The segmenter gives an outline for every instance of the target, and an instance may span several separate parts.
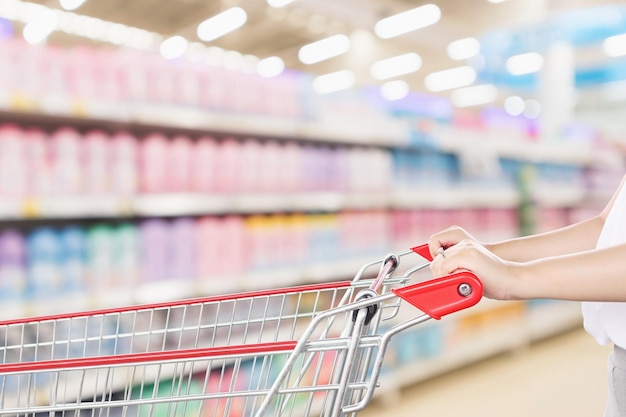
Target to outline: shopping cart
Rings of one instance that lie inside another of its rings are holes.
[[[432,318],[436,319],[476,304],[482,297],[481,281],[469,271],[408,285],[409,280],[432,261],[426,244],[399,254],[392,254],[363,266],[353,280],[145,305],[13,320],[0,322],[0,416],[152,416],[234,417],[287,416],[353,416],[371,401],[380,374],[386,349],[393,335]],[[426,258],[402,272],[399,267],[401,257],[416,255]],[[399,313],[404,300],[422,311],[402,317]]]

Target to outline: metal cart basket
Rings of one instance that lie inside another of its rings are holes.
[[[474,305],[482,298],[481,280],[468,271],[409,285],[410,277],[432,261],[426,244],[401,253],[392,254],[362,266],[353,280],[162,303],[14,320],[0,322],[0,416],[88,416],[167,417],[353,416],[370,402],[378,381],[386,349],[392,336],[415,325]],[[421,255],[419,264],[399,272],[400,257]],[[404,301],[420,310],[403,320],[397,314]]]

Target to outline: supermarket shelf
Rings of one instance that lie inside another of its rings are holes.
[[[443,151],[455,153],[462,153],[481,154],[496,157],[508,158],[531,162],[545,162],[570,165],[580,165],[585,166],[599,164],[606,160],[615,161],[615,151],[610,149],[603,150],[597,148],[594,144],[580,141],[552,140],[539,138],[532,142],[521,136],[509,131],[505,132],[495,132],[467,129],[462,129],[446,126],[441,126],[432,134],[434,143]]]
[[[380,191],[343,193],[330,191],[326,192],[214,194],[177,193],[147,194],[125,197],[92,195],[62,196],[6,200],[0,201],[0,220],[65,219],[131,217],[185,216],[204,215],[321,211],[332,212],[346,210],[436,208],[440,209],[465,208],[513,208],[519,203],[519,197],[516,190],[504,187],[468,186],[397,188],[389,192]],[[533,197],[535,202],[544,206],[568,207],[585,202],[587,192],[581,188],[551,187],[547,185],[536,190]]]
[[[142,103],[141,106],[115,106],[104,112],[105,118],[60,113],[54,114],[35,111],[0,110],[0,122],[15,123],[52,129],[69,125],[81,130],[100,129],[111,131],[125,130],[139,134],[146,134],[158,131],[167,134],[184,134],[195,137],[207,135],[247,138],[252,137],[262,140],[286,140],[338,145],[354,145],[388,147],[415,147],[409,143],[413,126],[406,120],[379,117],[367,122],[345,124],[314,119],[310,120],[298,120],[260,115],[211,112],[191,107]],[[557,140],[538,140],[531,142],[522,137],[513,137],[510,132],[486,132],[441,125],[431,133],[430,146],[445,152],[461,154],[478,153],[533,162],[548,162],[575,165],[605,164],[616,159],[615,153],[612,149],[602,150],[595,148],[593,144],[580,142],[565,143]]]
[[[142,106],[117,106],[109,111],[104,111],[106,118],[59,113],[53,114],[34,111],[22,111],[0,110],[0,121],[53,129],[63,126],[72,126],[80,130],[99,129],[110,131],[124,130],[140,134],[145,134],[157,131],[167,134],[184,134],[195,137],[209,135],[220,137],[228,136],[245,138],[252,137],[263,140],[286,140],[339,145],[390,146],[403,145],[409,135],[409,124],[403,121],[376,120],[375,122],[358,126],[351,124],[348,129],[339,125],[330,125],[317,120],[297,120],[264,115],[240,114],[207,111],[191,107],[142,103]]]

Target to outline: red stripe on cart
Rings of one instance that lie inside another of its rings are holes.
[[[18,363],[0,364],[0,374],[23,372],[51,371],[64,369],[89,368],[145,364],[150,363],[159,363],[184,360],[227,358],[232,356],[239,357],[246,355],[250,356],[293,351],[298,341],[282,341],[280,342],[272,342],[230,346],[201,348],[180,350],[112,355],[93,357],[24,362]]]
[[[194,298],[182,300],[130,306],[109,308],[76,312],[37,316],[4,320],[0,321],[0,326],[42,322],[83,317],[102,316],[128,312],[149,310],[164,309],[188,305],[193,305],[250,298],[265,297],[276,295],[307,292],[317,291],[337,288],[338,289],[351,286],[352,281],[338,281],[336,282],[297,286],[266,290],[237,293],[215,296]]]

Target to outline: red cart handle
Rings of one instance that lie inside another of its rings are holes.
[[[392,290],[397,296],[407,301],[431,317],[438,320],[443,316],[472,306],[476,304],[481,300],[483,293],[483,287],[481,281],[476,275],[469,271],[461,271],[450,275],[420,283]]]
[[[424,258],[429,261],[432,261],[433,259],[430,252],[429,246],[427,243],[421,245],[410,248],[410,250],[411,250]]]

